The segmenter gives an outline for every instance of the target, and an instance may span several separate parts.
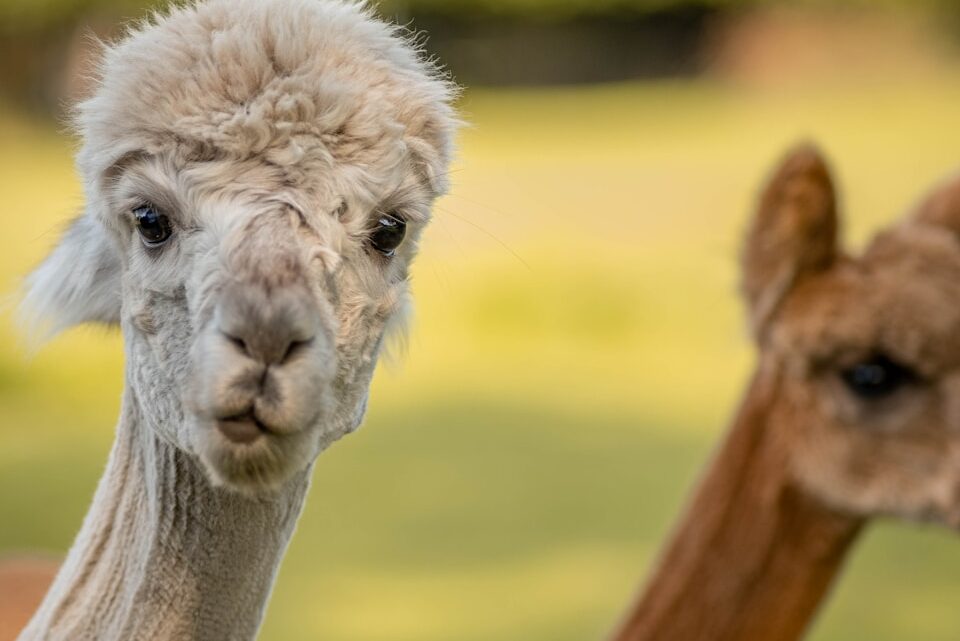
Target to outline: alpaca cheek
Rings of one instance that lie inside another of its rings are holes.
[[[129,305],[130,311],[128,319],[133,328],[138,332],[146,336],[152,336],[157,334],[160,328],[154,310],[155,306],[155,302],[150,300],[149,295],[146,299],[135,302]]]
[[[361,426],[366,415],[369,399],[369,390],[367,390],[363,393],[362,397],[353,414],[352,420],[348,424],[348,431],[352,433],[357,430]]]
[[[354,317],[355,327],[364,326],[368,331],[361,333],[355,331],[347,333],[350,343],[345,342],[344,334],[341,335],[339,351],[343,355],[337,378],[336,392],[340,399],[337,423],[346,434],[358,428],[364,416],[371,382],[378,360],[379,353],[384,339],[385,319],[374,313],[369,307],[366,314],[361,313]]]
[[[153,335],[157,333],[157,328],[154,316],[150,310],[141,306],[130,315],[130,322],[136,330],[145,335]]]
[[[172,293],[146,292],[128,293],[127,300],[134,300],[127,306],[131,310],[124,318],[122,325],[128,355],[127,364],[127,376],[136,389],[141,411],[148,422],[161,437],[180,448],[184,443],[183,434],[172,433],[173,426],[182,424],[184,415],[182,399],[188,398],[186,382],[189,378],[189,353],[192,340],[192,326],[187,317],[182,289]],[[181,392],[172,394],[173,389]]]
[[[155,434],[176,447],[185,448],[184,435],[177,431],[184,418],[184,412],[179,400],[181,396],[177,394],[170,394],[170,390],[180,389],[176,380],[169,377],[152,357],[152,351],[144,341],[136,341],[134,345],[127,344],[130,357],[128,367],[128,377],[136,391],[142,419],[149,425]]]

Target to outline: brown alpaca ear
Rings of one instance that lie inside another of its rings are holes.
[[[818,150],[810,145],[802,145],[790,151],[774,173],[763,192],[751,226],[748,232],[742,258],[742,289],[747,299],[751,328],[757,340],[762,338],[768,324],[788,292],[805,276],[825,269],[832,264],[838,254],[837,241],[838,218],[834,185],[825,161]]]
[[[912,217],[915,221],[944,227],[960,237],[960,175],[957,175],[934,188],[932,192],[928,194],[915,211]]]

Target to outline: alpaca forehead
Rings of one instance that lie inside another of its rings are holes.
[[[926,255],[917,251],[917,247],[901,242],[882,254],[868,252],[864,258],[844,263],[827,272],[800,285],[786,302],[777,331],[779,349],[799,354],[814,362],[838,364],[864,357],[872,352],[881,351],[926,374],[935,376],[960,367],[960,313],[956,304],[960,297],[960,249],[952,250],[957,256],[944,260],[945,256]]]

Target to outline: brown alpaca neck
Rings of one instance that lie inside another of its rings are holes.
[[[830,510],[801,491],[790,479],[787,444],[782,442],[775,425],[769,424],[770,409],[776,390],[776,376],[757,376],[734,424],[666,548],[642,596],[612,640],[623,641],[793,641],[801,637],[827,591],[863,521]]]

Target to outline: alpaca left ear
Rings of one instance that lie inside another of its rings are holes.
[[[40,338],[48,338],[69,327],[88,322],[94,322],[114,325],[119,323],[121,303],[121,263],[118,249],[106,229],[92,215],[82,214],[73,220],[59,243],[35,271],[26,278],[25,295],[20,308],[22,321],[31,333]]]
[[[743,267],[742,288],[747,300],[752,330],[757,339],[761,340],[771,319],[790,290],[804,277],[826,269],[833,263],[839,252],[837,244],[838,215],[834,185],[825,161],[817,149],[809,145],[802,145],[789,152],[777,169],[765,188],[748,235],[742,258]]]

